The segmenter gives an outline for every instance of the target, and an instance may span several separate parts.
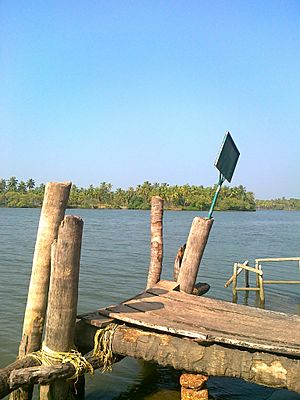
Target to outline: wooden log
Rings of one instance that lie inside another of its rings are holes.
[[[34,366],[16,370],[12,371],[10,374],[8,384],[9,382],[9,390],[14,390],[24,385],[28,384],[38,384],[45,385],[50,384],[55,381],[59,379],[67,379],[73,376],[75,372],[75,368],[73,364],[69,363],[64,363],[64,364],[49,366]],[[103,367],[103,363],[98,358],[91,355],[87,355],[86,359],[92,366],[94,370],[98,369]]]
[[[139,358],[158,363],[165,366],[171,366],[176,369],[197,372],[211,376],[228,376],[241,378],[249,381],[275,387],[287,387],[288,389],[300,392],[300,383],[298,377],[299,376],[300,360],[292,360],[288,358],[262,353],[254,352],[254,353],[223,347],[219,345],[202,346],[189,339],[182,339],[169,335],[143,331],[131,328],[123,327],[119,327],[115,334],[113,342],[113,349],[119,353]]]
[[[65,379],[71,377],[75,372],[74,364],[68,363],[52,366],[41,366],[38,360],[28,355],[23,358],[14,362],[5,368],[0,369],[0,399],[1,399],[8,395],[12,391],[29,384],[46,384],[58,379]],[[98,357],[94,357],[91,353],[86,355],[86,360],[91,364],[94,369],[103,368],[103,363]],[[117,362],[121,357],[116,359]]]
[[[38,350],[41,346],[43,328],[46,312],[48,294],[50,271],[50,266],[51,246],[54,240],[57,236],[59,226],[64,216],[68,200],[71,187],[71,183],[49,183],[46,185],[44,198],[42,207],[33,259],[32,271],[29,288],[27,303],[25,312],[22,337],[19,349],[19,356],[20,358],[31,352]]]
[[[69,215],[64,218],[59,228],[57,241],[53,248],[53,255],[51,265],[51,278],[49,292],[49,298],[46,324],[45,337],[43,347],[48,348],[56,352],[69,352],[74,345],[74,336],[76,317],[78,292],[79,272],[83,222],[81,218]],[[49,389],[41,388],[40,399],[66,399],[69,391],[69,384],[63,380],[58,380],[51,385]]]
[[[193,221],[188,238],[182,262],[178,279],[180,286],[180,290],[190,294],[192,293],[196,280],[199,267],[206,244],[208,239],[209,233],[213,223],[213,218],[209,219],[199,217],[195,217]]]
[[[25,356],[25,357],[16,361],[5,368],[1,369],[0,370],[0,399],[8,395],[12,390],[10,389],[9,382],[9,378],[11,373],[15,370],[25,368],[36,365],[39,365],[38,361],[32,357],[30,356]]]
[[[163,204],[164,202],[162,198],[158,196],[153,196],[151,200],[151,241],[150,262],[147,283],[147,288],[154,286],[160,279],[162,269],[163,249]]]
[[[247,351],[224,345],[217,344],[199,343],[192,339],[178,337],[173,335],[141,330],[136,328],[120,325],[114,334],[112,342],[113,353],[157,363],[164,366],[170,366],[178,370],[183,370],[210,376],[223,376],[240,378],[250,382],[261,384],[272,387],[285,388],[300,393],[300,383],[299,379],[300,365],[300,359],[282,356],[258,351]],[[93,338],[96,328],[81,321],[76,326],[79,330],[76,345],[80,346],[93,347]],[[97,369],[91,358],[86,358]],[[67,364],[71,375],[72,364]],[[4,398],[3,391],[0,391],[0,398]],[[0,373],[0,383],[3,373],[3,369]],[[32,359],[33,366],[36,361]],[[6,377],[10,375],[6,372]]]

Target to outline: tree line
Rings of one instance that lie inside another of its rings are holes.
[[[199,210],[208,211],[217,186],[208,187],[191,185],[187,184],[183,185],[170,185],[167,183],[152,183],[147,181],[142,184],[126,189],[118,188],[113,191],[113,184],[106,182],[102,182],[97,186],[90,185],[88,188],[79,187],[74,184],[72,186],[68,206],[70,208],[108,208],[145,209],[149,209],[151,197],[157,195],[161,196],[165,201],[165,208],[177,210]],[[25,181],[19,181],[15,176],[8,179],[0,179],[0,207],[40,207],[42,204],[45,187],[43,183],[37,186],[32,178]],[[246,190],[244,186],[229,187],[225,185],[222,188],[215,210],[222,210],[255,211],[256,207],[263,208],[270,208],[274,209],[274,203],[270,204],[270,200],[263,200],[255,201],[254,193]],[[300,209],[300,200],[294,199],[294,201],[279,202],[282,207],[289,205],[288,209]]]

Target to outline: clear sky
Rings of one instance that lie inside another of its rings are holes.
[[[259,198],[300,197],[300,0],[242,0],[238,1],[150,0],[104,0],[0,0],[0,179],[15,176],[20,180],[35,179],[36,183],[69,180],[80,186],[97,185],[103,181],[111,182],[114,188],[134,186],[145,181],[176,184],[214,185],[219,177],[214,162],[225,132],[230,131],[241,153],[231,185],[244,185]]]

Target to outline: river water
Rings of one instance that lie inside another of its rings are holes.
[[[67,210],[68,214],[78,215],[84,219],[84,228],[81,261],[78,314],[92,311],[99,307],[117,303],[138,293],[145,287],[150,253],[150,211],[116,210]],[[261,211],[252,213],[240,212],[214,212],[215,219],[198,275],[198,281],[210,283],[211,289],[205,296],[231,301],[232,297],[231,288],[225,289],[224,284],[231,275],[233,263],[248,260],[252,266],[255,258],[270,257],[295,257],[300,255],[300,212],[272,211]],[[0,209],[0,315],[1,319],[0,340],[0,368],[15,360],[21,335],[23,316],[25,307],[33,253],[40,211],[39,209]],[[98,371],[91,377],[87,377],[86,398],[90,400],[179,400],[178,371],[127,358],[114,366],[112,372],[103,374]],[[300,400],[300,396],[285,390],[275,390],[233,379],[223,378],[209,378],[208,385],[211,397],[215,399],[231,400],[260,399],[283,400]],[[193,217],[205,213],[166,211],[164,215],[164,246],[163,279],[171,279],[174,260],[178,247],[185,243]],[[265,308],[300,315],[300,285],[268,285],[266,289],[266,301]],[[264,270],[266,279],[280,279],[299,280],[299,267],[296,262],[266,266]],[[242,291],[238,299],[238,303],[256,306],[256,293],[250,293],[247,299]]]

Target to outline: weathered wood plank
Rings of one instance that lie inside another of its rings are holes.
[[[180,292],[166,290],[156,286],[147,291],[118,305],[96,311],[106,317],[111,318],[138,326],[188,337],[201,341],[229,344],[239,347],[299,356],[300,352],[300,334],[299,330],[300,320],[299,316],[258,309],[203,297],[199,298]]]
[[[131,323],[136,325],[147,326],[157,330],[161,330],[165,332],[172,332],[178,335],[195,338],[201,341],[205,340],[210,342],[223,343],[234,345],[238,347],[246,347],[250,349],[254,349],[277,352],[285,354],[291,354],[300,355],[300,347],[298,342],[292,338],[290,342],[286,340],[286,325],[279,327],[274,326],[274,324],[263,324],[256,318],[245,318],[235,321],[233,317],[229,323],[227,319],[220,319],[220,315],[209,310],[203,314],[195,309],[180,308],[165,299],[163,303],[156,301],[156,298],[148,298],[146,302],[142,300],[132,300],[128,303],[116,307],[108,308],[109,315],[119,320]],[[195,315],[199,315],[199,320],[195,319]],[[230,325],[230,331],[227,329]]]

